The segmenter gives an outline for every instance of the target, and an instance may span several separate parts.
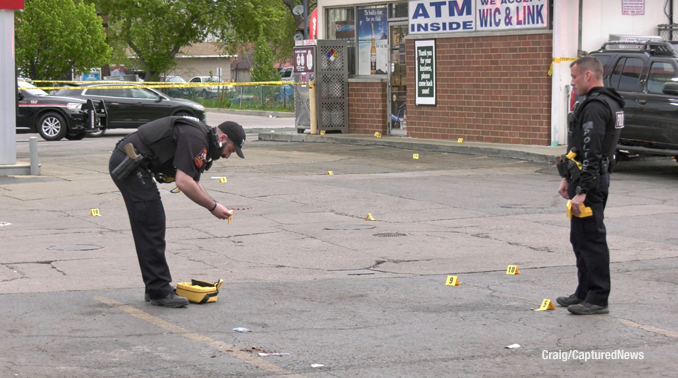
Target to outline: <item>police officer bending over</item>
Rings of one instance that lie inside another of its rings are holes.
[[[569,312],[579,315],[600,314],[608,313],[608,298],[610,291],[609,252],[606,239],[606,230],[603,222],[610,181],[610,175],[615,163],[615,151],[623,124],[623,114],[624,99],[613,89],[604,87],[602,79],[603,69],[599,61],[593,57],[585,56],[572,63],[571,68],[572,83],[577,94],[586,98],[569,118],[568,147],[568,158],[563,157],[557,167],[562,177],[558,192],[564,199],[571,199],[571,210],[572,214],[570,239],[576,258],[576,265],[578,269],[578,285],[575,293],[567,297],[557,297],[557,303],[567,308]],[[591,209],[593,215],[587,216],[579,209],[582,204]]]
[[[165,117],[143,125],[118,143],[110,158],[109,169],[114,182],[121,192],[127,208],[142,276],[146,289],[145,299],[154,305],[169,307],[185,307],[189,301],[185,298],[176,296],[170,283],[172,279],[165,256],[165,233],[166,229],[164,209],[155,180],[162,183],[176,181],[176,185],[185,195],[219,219],[228,219],[233,213],[213,199],[199,182],[201,174],[210,168],[215,159],[228,158],[234,151],[239,157],[244,158],[242,151],[246,136],[242,127],[235,122],[224,122],[214,129],[191,117]]]

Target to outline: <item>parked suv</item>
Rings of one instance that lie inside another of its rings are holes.
[[[100,83],[70,84],[71,89],[63,89],[56,91],[56,95],[73,97],[85,100],[91,99],[104,101],[107,112],[107,121],[101,125],[97,132],[90,132],[89,136],[101,136],[107,129],[122,128],[136,128],[151,121],[168,116],[193,116],[204,122],[205,118],[205,108],[200,104],[192,101],[170,97],[154,89],[146,88],[135,83],[120,82],[120,84]]]
[[[599,50],[588,54],[597,58],[604,67],[604,85],[617,90],[625,100],[624,115],[625,126],[621,133],[618,150],[631,153],[678,156],[678,42],[647,41],[645,42],[607,42]]]
[[[87,133],[94,133],[106,121],[107,113],[103,101],[80,99],[76,98],[50,95],[41,89],[25,81],[17,81],[17,97],[16,128],[17,132],[38,132],[42,138],[48,141],[57,141],[63,138],[70,140],[79,140],[84,138]]]

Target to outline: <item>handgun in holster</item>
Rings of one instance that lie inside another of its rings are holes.
[[[576,160],[577,152],[576,148],[572,148],[568,154],[556,157],[556,164],[558,171],[561,176],[565,178],[569,178],[575,181],[579,178],[582,168],[582,164]]]
[[[131,143],[127,143],[124,148],[126,155],[125,159],[113,170],[111,174],[114,179],[118,181],[124,180],[128,176],[141,164],[144,158],[142,155],[138,155],[135,150],[133,145]]]

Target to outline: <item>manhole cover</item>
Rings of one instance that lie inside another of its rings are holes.
[[[375,227],[376,226],[364,225],[341,225],[339,226],[330,226],[325,228],[325,230],[357,230],[374,229]]]
[[[97,250],[103,248],[102,246],[96,245],[67,245],[63,246],[53,246],[48,248],[50,250],[75,251],[82,251]]]
[[[400,233],[378,233],[373,235],[373,236],[380,237],[397,237],[406,236],[406,234]]]
[[[255,209],[253,207],[237,206],[234,206],[229,208],[229,209],[235,211],[244,211],[251,210]]]
[[[0,222],[0,227],[3,226],[8,226],[12,224],[8,222],[7,222]]]

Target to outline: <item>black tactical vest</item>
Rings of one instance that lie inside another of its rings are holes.
[[[172,116],[156,120],[143,125],[138,128],[138,134],[143,143],[153,152],[152,162],[153,168],[156,169],[174,158],[177,147],[177,142],[174,127],[178,124],[192,126],[202,131],[205,135],[206,141],[210,141],[208,135],[210,131],[210,127],[199,121],[190,118],[179,116]]]
[[[624,126],[624,113],[622,108],[617,101],[603,93],[596,92],[586,97],[586,98],[575,111],[574,116],[570,118],[569,131],[570,141],[569,148],[575,147],[578,152],[576,160],[581,161],[581,154],[583,150],[584,140],[582,119],[583,109],[592,102],[596,101],[604,104],[606,108],[610,111],[611,116],[608,122],[605,126],[605,134],[602,145],[602,149],[603,157],[607,157],[610,163],[608,172],[611,172],[615,164],[615,151],[621,134],[621,130]]]

